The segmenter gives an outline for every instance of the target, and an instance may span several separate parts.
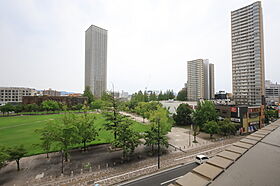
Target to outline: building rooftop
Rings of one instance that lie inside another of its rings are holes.
[[[207,185],[216,186],[236,186],[234,185],[243,186],[252,185],[256,186],[271,185],[271,186],[280,184],[280,178],[279,174],[280,170],[280,120],[279,120],[271,124],[246,137],[229,147],[224,151],[211,158],[205,163],[197,167],[187,174],[176,181],[173,185],[188,186],[188,185],[195,186],[203,186]]]

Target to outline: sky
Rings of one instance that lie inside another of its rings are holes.
[[[0,0],[0,86],[29,87],[39,89],[52,89],[76,92],[82,92],[84,88],[85,54],[85,31],[92,24],[108,30],[107,83],[107,89],[111,91],[113,84],[115,90],[123,90],[131,93],[141,90],[163,90],[172,89],[177,92],[182,88],[187,81],[187,61],[200,58],[207,59],[215,65],[215,91],[224,90],[231,93],[231,51],[230,12],[255,2],[251,0],[81,0]],[[264,17],[265,78],[280,83],[279,71],[280,67],[279,55],[280,31],[280,0],[263,0],[262,4]]]

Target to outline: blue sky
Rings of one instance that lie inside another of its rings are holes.
[[[92,24],[99,26],[108,30],[108,89],[112,88],[113,82],[115,89],[133,92],[141,89],[162,90],[171,89],[178,91],[183,87],[187,80],[187,61],[199,58],[209,59],[210,62],[215,64],[215,77],[216,91],[221,90],[231,91],[231,69],[230,12],[255,1],[250,0],[172,0],[85,0],[81,1],[73,0],[0,0],[0,86],[11,86],[32,87],[38,89],[52,89],[80,92],[84,89],[84,50],[85,30]],[[280,0],[264,0],[262,3],[264,16],[265,52],[265,63],[266,79],[280,82],[279,70],[280,16]]]

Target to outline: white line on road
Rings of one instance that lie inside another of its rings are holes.
[[[171,182],[180,178],[184,176],[179,176],[181,177],[177,177],[170,180],[166,181],[160,184],[163,185],[167,183]]]
[[[99,183],[105,181],[115,178],[119,177],[133,173],[141,171],[147,169],[152,168],[157,166],[157,164],[156,164],[143,168],[133,171],[118,175],[111,177],[96,181],[95,183]],[[176,161],[190,157],[195,156],[195,155],[207,152],[221,148],[228,146],[232,145],[231,144],[227,144],[229,145],[226,145],[219,147],[209,150],[205,151],[192,155],[176,159],[173,161]],[[150,174],[148,177],[151,176]],[[180,166],[182,166],[181,164]],[[171,169],[173,169],[172,167]]]

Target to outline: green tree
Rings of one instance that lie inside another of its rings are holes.
[[[84,91],[83,96],[88,98],[88,104],[90,104],[94,101],[94,97],[92,92],[89,86],[86,86]]]
[[[124,117],[124,116],[119,113],[119,102],[113,95],[109,95],[107,99],[108,101],[108,105],[103,112],[103,114],[105,118],[106,121],[105,126],[106,130],[110,130],[113,131],[114,135],[114,139],[118,138],[117,137],[117,129],[122,121],[123,121]]]
[[[158,99],[158,98],[155,92],[151,92],[149,96],[149,101],[157,101]]]
[[[19,104],[15,105],[14,109],[15,113],[18,113],[23,112],[24,108],[23,104]]]
[[[210,101],[204,101],[202,102],[198,102],[198,106],[196,110],[194,110],[193,115],[193,119],[194,123],[200,126],[200,128],[203,128],[203,125],[208,121],[217,121],[217,117],[218,117],[215,107],[215,105]]]
[[[0,168],[5,165],[5,163],[8,159],[9,161],[9,156],[7,152],[7,150],[4,146],[0,146]]]
[[[58,102],[51,100],[46,100],[42,102],[41,105],[42,109],[46,111],[56,111],[60,109],[60,107],[58,103]]]
[[[140,117],[141,115],[143,119],[143,123],[145,122],[145,118],[148,118],[148,104],[150,103],[143,102],[139,102],[136,108],[135,109],[136,113],[140,115]]]
[[[192,124],[192,119],[191,117],[192,111],[191,107],[187,104],[183,104],[185,103],[181,104],[180,104],[176,110],[176,114],[173,114],[173,118],[176,124],[179,125],[188,125]]]
[[[224,119],[223,121],[219,121],[218,124],[220,133],[225,136],[233,134],[231,135],[234,135],[235,134],[237,130],[236,129],[236,125],[229,120],[231,119]]]
[[[278,110],[270,109],[266,109],[265,112],[265,122],[268,123],[270,123],[268,122],[278,118]]]
[[[12,104],[8,103],[0,107],[0,111],[3,113],[3,116],[6,112],[8,116],[10,112],[15,111],[15,108]]]
[[[219,126],[216,121],[208,121],[204,126],[204,130],[205,132],[210,134],[210,139],[212,139],[213,135],[218,133],[219,131]]]
[[[48,159],[49,157],[49,153],[52,145],[55,141],[56,129],[55,123],[52,122],[48,122],[44,127],[45,128],[40,129],[36,129],[35,132],[36,132],[40,135],[40,139],[41,143],[37,145],[41,148],[46,152],[47,156]]]
[[[122,121],[121,125],[117,128],[116,127],[117,136],[112,143],[115,147],[122,148],[123,152],[123,159],[127,159],[128,156],[133,154],[134,151],[137,146],[142,143],[141,142],[140,140],[141,136],[138,133],[131,129],[132,122],[130,120],[126,119]]]
[[[152,123],[150,130],[146,131],[144,135],[145,142],[145,146],[146,145],[152,148],[152,152],[154,155],[155,151],[155,148],[154,148],[158,143],[159,142],[161,147],[169,148],[168,147],[168,139],[166,135],[163,130],[162,132],[160,129],[161,127],[158,128],[157,123]]]
[[[98,134],[97,130],[94,124],[95,123],[95,119],[94,115],[86,113],[88,112],[86,111],[85,110],[84,114],[80,115],[75,123],[75,124],[77,128],[77,132],[78,136],[84,147],[84,151],[86,151],[86,143],[90,142],[94,140]]]
[[[183,101],[187,101],[187,90],[188,89],[184,88],[183,89],[179,91],[177,96],[176,99],[176,100]]]
[[[55,130],[54,137],[54,141],[58,143],[58,144],[65,153],[64,152],[65,160],[66,161],[68,161],[69,150],[70,146],[81,142],[79,141],[78,130],[74,123],[76,122],[75,119],[76,121],[75,115],[71,113],[65,113],[62,119],[57,122],[54,126],[54,132]]]
[[[17,164],[17,169],[19,172],[20,168],[20,160],[27,152],[23,145],[17,145],[19,146],[14,146],[7,149],[7,154],[9,155],[9,159],[12,161],[13,160],[15,160]]]

